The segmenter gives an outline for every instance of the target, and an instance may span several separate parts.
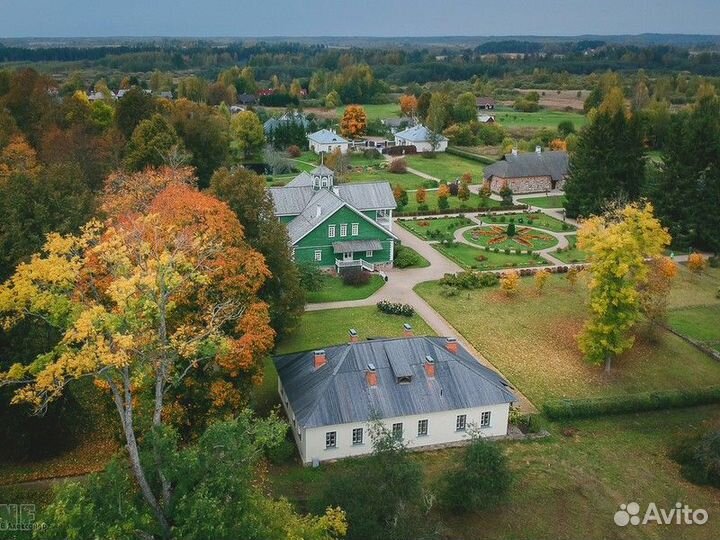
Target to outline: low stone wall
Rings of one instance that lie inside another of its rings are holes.
[[[504,178],[493,176],[490,181],[490,188],[492,192],[499,193],[506,181],[514,195],[533,193],[542,193],[553,189],[551,176],[520,177],[522,178]],[[562,187],[557,188],[562,190]]]

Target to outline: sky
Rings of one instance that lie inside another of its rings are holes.
[[[219,36],[241,37],[264,36],[429,36],[549,35],[671,33],[720,34],[720,0],[435,0],[0,0],[0,37]]]

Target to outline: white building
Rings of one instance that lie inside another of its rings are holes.
[[[428,128],[421,124],[408,128],[395,134],[395,144],[398,146],[406,146],[411,145],[415,146],[418,152],[443,152],[447,149],[448,143],[448,139],[438,133],[434,147],[432,139],[432,133]]]
[[[349,148],[349,141],[337,134],[334,130],[323,129],[308,135],[309,147],[310,150],[317,154],[323,153],[331,153],[339,148],[342,153],[347,153]]]
[[[508,383],[494,371],[482,365],[453,338],[433,337],[413,337],[410,327],[406,324],[406,338],[359,341],[353,329],[349,343],[324,349],[275,357],[279,381],[279,393],[304,464],[315,463],[371,453],[372,447],[369,430],[372,421],[379,419],[411,448],[433,447],[455,444],[469,439],[469,427],[478,428],[482,436],[493,437],[507,435],[510,404],[516,400]]]

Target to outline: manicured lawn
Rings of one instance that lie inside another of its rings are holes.
[[[578,113],[549,110],[542,110],[532,113],[514,111],[513,109],[505,108],[499,108],[494,113],[496,120],[502,127],[511,128],[523,128],[527,127],[536,128],[557,128],[558,124],[563,121],[568,120],[572,121],[577,130],[586,124],[587,118],[583,115]]]
[[[403,245],[399,245],[396,249],[396,260],[401,252],[409,252],[413,256],[414,256],[417,263],[410,266],[406,266],[405,268],[426,268],[430,266],[430,262],[415,250],[413,248]]]
[[[464,202],[455,196],[448,197],[449,208],[461,210],[461,207],[465,207],[464,211],[477,211],[481,201],[481,197],[475,193],[471,193],[470,197]],[[438,210],[438,205],[437,190],[427,190],[425,203],[429,210]],[[402,212],[417,212],[419,206],[416,200],[416,196],[415,192],[408,192],[408,205],[403,208]],[[484,199],[485,204],[484,208],[491,208],[500,206],[500,202],[493,199]]]
[[[399,103],[382,104],[368,104],[362,105],[368,117],[368,122],[379,119],[400,117],[401,113]],[[344,113],[346,107],[344,106],[336,109],[338,119],[341,119]]]
[[[544,196],[524,198],[520,199],[520,202],[533,206],[541,208],[563,208],[566,200],[565,195],[555,195],[551,196]]]
[[[431,159],[426,158],[421,155],[412,155],[406,156],[406,160],[409,167],[425,173],[441,180],[452,181],[468,172],[472,175],[474,184],[482,182],[484,166],[479,162],[446,153],[437,153],[435,158]]]
[[[517,224],[523,224],[554,232],[564,232],[573,231],[577,228],[568,223],[564,223],[560,220],[540,212],[533,213],[513,213],[497,215],[483,216],[482,220],[487,223],[500,224],[513,222]]]
[[[319,291],[309,291],[307,294],[307,303],[314,303],[342,301],[365,299],[370,296],[383,286],[385,282],[379,275],[373,274],[367,284],[358,286],[345,285],[340,277],[325,275],[322,278],[322,285]]]
[[[449,217],[433,218],[428,218],[411,220],[407,219],[401,219],[396,222],[417,236],[425,240],[441,239],[437,235],[452,236],[456,230],[473,224],[474,222],[468,218],[464,217]]]
[[[562,251],[556,251],[552,253],[553,256],[564,262],[568,263],[583,262],[587,260],[587,254],[583,251],[576,247],[577,242],[577,238],[576,234],[566,235],[570,246]]]
[[[393,187],[399,185],[406,190],[416,190],[427,185],[427,180],[408,172],[404,173],[391,173],[386,169],[370,168],[353,170],[345,175],[344,180],[348,182],[373,182],[388,181]],[[409,194],[409,198],[414,197],[414,194]]]
[[[576,341],[588,316],[587,295],[583,278],[574,289],[562,275],[552,275],[541,295],[535,290],[532,278],[521,279],[520,291],[510,299],[497,288],[463,292],[460,297],[444,297],[438,283],[423,283],[415,289],[496,366],[537,406],[550,399],[602,396],[664,389],[688,389],[720,384],[720,364],[669,332],[661,332],[654,341],[640,327],[634,347],[615,360],[611,374],[606,375],[602,368],[588,364],[583,358]]]
[[[681,333],[699,341],[704,342],[710,347],[717,348],[720,344],[720,303],[715,305],[701,306],[670,311],[668,319],[672,328]]]
[[[497,248],[501,250],[507,249],[520,250],[531,250],[535,251],[549,248],[557,244],[556,238],[549,234],[518,226],[516,234],[509,238],[505,233],[507,226],[497,226],[488,226],[478,227],[466,231],[463,235],[466,240],[474,244],[485,247]],[[523,240],[530,243],[530,247],[521,241]],[[496,231],[497,227],[503,231]]]
[[[718,535],[711,517],[720,513],[720,501],[714,488],[697,486],[686,481],[680,476],[678,467],[668,454],[678,437],[706,425],[716,425],[719,407],[701,407],[697,408],[549,424],[550,438],[527,442],[509,441],[499,442],[507,457],[514,478],[507,502],[491,510],[455,515],[435,504],[430,517],[442,522],[443,537],[461,540],[576,539],[585,538],[632,539],[712,539]],[[273,495],[287,497],[304,511],[311,510],[310,503],[325,487],[332,477],[329,473],[346,465],[342,461],[315,469],[294,464],[270,467],[269,478]],[[694,508],[705,508],[711,520],[705,526],[645,526],[618,528],[612,520],[621,503],[639,502],[644,509],[650,501],[667,510],[678,501],[686,502]],[[463,450],[456,448],[411,454],[422,465],[427,492],[435,493],[442,476],[461,459]],[[573,436],[562,435],[565,429],[572,429]]]
[[[518,268],[544,265],[548,263],[537,255],[496,253],[487,251],[464,244],[458,243],[448,246],[435,243],[431,246],[436,249],[449,258],[461,266],[467,269],[480,270],[494,270],[506,268]]]
[[[720,305],[720,299],[717,299],[715,295],[720,285],[720,268],[708,268],[699,276],[691,273],[684,263],[679,265],[680,272],[673,284],[673,288],[670,295],[669,304],[671,309],[676,309],[693,306],[716,305]]]

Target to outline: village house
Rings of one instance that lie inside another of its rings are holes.
[[[414,118],[407,116],[401,117],[389,118],[381,119],[381,124],[388,128],[393,135],[409,127],[415,126],[417,122]]]
[[[478,122],[483,123],[495,123],[496,120],[494,115],[484,114],[478,114],[477,117]]]
[[[498,437],[507,435],[510,405],[517,400],[509,384],[496,372],[480,363],[452,337],[413,337],[410,325],[406,324],[403,338],[358,341],[357,331],[351,329],[349,342],[317,350],[277,356],[273,359],[278,373],[278,391],[289,420],[303,464],[312,464],[372,453],[369,429],[373,422],[380,421],[410,448],[433,448],[460,444],[469,439],[471,430],[478,430],[482,437]]]
[[[322,129],[308,135],[309,149],[317,154],[324,153],[331,153],[337,149],[339,149],[343,154],[348,152],[350,144],[348,140],[339,135],[334,130]]]
[[[322,164],[310,172],[302,172],[284,187],[270,188],[277,218],[286,224],[294,258],[297,262],[314,264],[324,269],[339,271],[345,268],[360,268],[369,271],[392,266],[396,236],[392,232],[392,211],[397,208],[389,182],[352,183],[336,185],[333,171]]]
[[[507,154],[500,160],[484,168],[484,178],[486,183],[493,192],[498,193],[506,182],[514,194],[537,193],[564,189],[565,182],[569,173],[569,161],[567,152],[561,151],[542,152],[542,148],[538,146],[535,152],[519,153],[514,148],[511,154]]]
[[[294,124],[301,125],[306,131],[310,126],[310,122],[305,115],[299,112],[285,112],[279,117],[270,118],[265,122],[263,126],[266,136],[270,135],[277,128],[284,125]]]
[[[447,149],[448,143],[448,139],[442,135],[437,134],[434,142],[432,132],[422,124],[419,124],[399,132],[395,133],[395,146],[415,146],[418,152],[443,152]]]
[[[494,99],[489,97],[476,97],[476,106],[478,110],[494,110],[496,103]]]

